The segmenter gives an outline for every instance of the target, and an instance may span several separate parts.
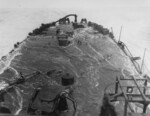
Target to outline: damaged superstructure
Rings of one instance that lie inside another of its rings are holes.
[[[15,85],[11,91],[6,91],[4,97],[3,102],[6,102],[6,106],[10,107],[10,113],[18,115],[52,115],[56,116],[65,115],[74,116],[72,115],[81,116],[79,115],[86,116],[86,115],[93,116],[98,116],[100,113],[100,106],[102,105],[103,91],[108,84],[114,82],[117,76],[125,75],[127,79],[129,75],[133,74],[138,74],[138,73],[130,58],[124,53],[123,48],[120,47],[114,37],[113,33],[107,29],[102,26],[92,22],[88,21],[84,18],[78,23],[76,14],[70,14],[54,22],[46,24],[41,24],[41,26],[31,32],[25,40],[14,45],[14,49],[9,53],[14,55],[15,57],[12,60],[9,66],[5,67],[5,69],[1,75],[1,80],[10,80],[10,82],[20,77],[19,72],[23,72],[23,74],[29,74],[35,71],[40,72],[40,73],[24,83]],[[74,17],[74,22],[69,19],[70,15]],[[0,60],[7,62],[7,56]],[[20,54],[15,56],[16,53],[15,49],[17,49]]]

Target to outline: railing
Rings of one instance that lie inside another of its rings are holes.
[[[148,77],[135,79],[135,77],[131,76],[133,77],[128,78],[120,77],[121,78],[117,77],[116,76],[115,92],[113,93],[108,94],[113,97],[112,102],[115,101],[125,101],[124,112],[124,116],[127,116],[127,108],[129,107],[131,112],[135,112],[134,111],[130,103],[131,102],[136,102],[142,104],[143,104],[143,113],[146,113],[146,109],[147,107],[150,103],[150,95],[147,95],[146,93],[147,89],[150,89],[150,87],[147,86],[148,80],[149,78]],[[127,85],[127,81],[129,81],[133,83],[134,85],[129,86]],[[126,81],[125,85],[123,85],[122,81]],[[144,83],[139,85],[138,82],[141,82],[141,81]],[[133,90],[133,89],[137,88],[136,89],[138,90],[134,91]],[[131,89],[129,92],[128,89],[129,88]],[[142,91],[141,89],[142,87]],[[138,92],[140,93],[137,93]]]
[[[134,66],[137,72],[141,74],[141,72],[139,64],[135,61],[131,60],[131,58],[134,56],[132,54],[126,45],[123,43],[123,44],[126,49],[122,49],[125,54],[129,57]]]

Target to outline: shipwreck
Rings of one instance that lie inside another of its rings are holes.
[[[133,56],[126,45],[122,42],[115,39],[113,32],[106,28],[93,22],[89,21],[85,18],[78,21],[76,14],[71,14],[51,23],[43,24],[38,28],[29,33],[26,39],[21,42],[14,43],[14,49],[9,52],[7,56],[3,56],[0,61],[0,111],[1,115],[25,115],[68,116],[103,116],[102,111],[101,110],[104,104],[104,99],[114,107],[117,116],[139,115],[141,113],[146,115],[149,110],[148,106],[150,102],[149,87],[148,88],[149,76],[143,73],[137,61],[141,58]],[[111,116],[114,114],[108,112],[104,116]],[[73,21],[68,17],[74,17]]]

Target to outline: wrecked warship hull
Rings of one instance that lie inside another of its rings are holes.
[[[1,72],[0,76],[1,81],[11,82],[19,77],[19,73],[22,72],[24,76],[30,74],[36,71],[40,71],[40,75],[32,77],[22,84],[18,84],[4,94],[4,101],[3,106],[9,108],[12,114],[19,115],[28,115],[28,108],[30,103],[31,97],[35,90],[40,87],[41,90],[35,99],[33,104],[32,104],[35,109],[39,109],[40,111],[51,112],[53,111],[53,103],[40,102],[40,99],[52,100],[62,91],[66,89],[62,84],[61,79],[64,74],[68,73],[74,77],[75,81],[71,87],[73,91],[71,95],[77,105],[75,114],[78,116],[99,116],[101,107],[104,90],[109,84],[114,82],[116,78],[122,75],[126,76],[131,75],[136,75],[137,73],[135,69],[128,56],[126,56],[109,33],[106,32],[104,33],[101,28],[96,28],[102,31],[94,29],[92,25],[88,25],[87,23],[80,24],[76,23],[77,27],[75,28],[73,23],[65,23],[61,20],[62,22],[58,24],[50,23],[46,28],[42,28],[42,33],[37,30],[32,33],[23,41],[16,46],[5,58],[1,59]],[[71,101],[67,100],[69,110],[63,115],[68,116],[72,116],[74,113],[74,107]],[[114,87],[112,86],[108,91],[113,91]],[[124,110],[121,108],[117,108],[118,112]],[[58,32],[59,29],[62,32]],[[67,41],[65,39],[67,35]],[[59,36],[62,39],[58,39]],[[56,21],[59,22],[60,20]]]

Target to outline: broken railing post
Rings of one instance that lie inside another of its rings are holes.
[[[127,116],[127,107],[128,103],[129,102],[125,101],[124,110],[124,116]]]
[[[118,85],[119,81],[118,83],[118,77],[116,77],[116,83],[115,90],[115,94],[118,93]]]

